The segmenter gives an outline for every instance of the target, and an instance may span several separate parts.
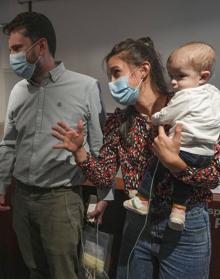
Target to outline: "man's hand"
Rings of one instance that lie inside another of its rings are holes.
[[[98,202],[97,203],[95,209],[95,210],[91,212],[87,215],[89,219],[95,218],[95,222],[99,224],[102,224],[102,218],[106,208],[108,204],[108,201],[102,200]]]
[[[1,194],[0,195],[0,212],[7,211],[11,209],[10,206],[6,205],[5,202],[5,195]]]
[[[154,140],[153,145],[152,143],[154,153],[165,167],[166,167],[171,171],[181,171],[186,169],[187,167],[186,163],[182,160],[179,156],[181,137],[182,125],[180,124],[176,124],[174,136],[171,138],[166,135],[165,131],[163,126],[159,126],[158,129],[158,135]]]

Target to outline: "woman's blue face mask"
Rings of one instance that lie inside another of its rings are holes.
[[[31,79],[36,67],[36,63],[37,63],[40,57],[38,57],[38,59],[33,64],[28,62],[27,60],[26,53],[34,47],[39,41],[39,40],[31,46],[28,50],[19,52],[19,53],[10,54],[10,64],[13,70],[18,76],[28,80]]]
[[[143,80],[142,78],[136,88],[130,87],[128,82],[130,75],[128,76],[123,76],[119,78],[115,81],[111,82],[108,83],[111,94],[115,101],[123,105],[133,105],[135,104],[140,93],[140,86]]]

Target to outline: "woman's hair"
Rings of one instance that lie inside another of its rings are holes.
[[[161,62],[159,54],[155,50],[153,42],[149,37],[145,38],[141,38],[136,40],[131,39],[127,39],[115,45],[108,55],[104,58],[106,63],[110,60],[111,57],[117,55],[124,61],[131,65],[138,66],[142,64],[147,60],[151,66],[150,71],[150,75],[152,83],[153,88],[155,88],[158,92],[166,95],[168,91],[166,82],[164,76],[164,69]]]
[[[124,61],[131,65],[139,66],[140,65],[147,61],[151,64],[150,70],[150,75],[152,87],[160,93],[163,94],[168,94],[168,89],[167,84],[165,80],[164,73],[164,68],[162,65],[159,54],[155,50],[152,40],[148,37],[142,38],[135,40],[131,39],[127,39],[115,45],[108,55],[105,57],[105,61],[107,64],[111,57],[117,55]],[[125,142],[127,142],[127,136],[135,114],[135,110],[133,106],[128,106],[125,112],[126,116],[126,121],[121,125],[120,129],[121,135]]]
[[[48,43],[48,47],[50,52],[53,57],[55,56],[56,48],[56,36],[54,28],[50,20],[44,15],[39,13],[33,12],[24,12],[19,14],[14,18],[14,19],[4,26],[3,31],[5,34],[10,35],[11,32],[18,31],[26,37],[30,38],[32,42],[35,42],[41,38],[46,38]]]

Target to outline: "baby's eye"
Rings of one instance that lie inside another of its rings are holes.
[[[183,78],[187,76],[184,74],[179,74],[178,77],[181,78]]]
[[[173,81],[173,79],[176,80],[180,80],[186,77],[186,75],[184,74],[179,74],[175,75],[170,75],[170,77]]]

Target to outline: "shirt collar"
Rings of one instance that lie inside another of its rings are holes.
[[[49,72],[50,77],[53,82],[56,82],[61,75],[62,75],[65,70],[65,68],[63,62],[59,61],[57,61],[56,64],[57,66]]]
[[[49,81],[50,79],[52,82],[56,82],[61,75],[62,75],[65,70],[65,67],[62,61],[56,61],[56,67],[54,68],[50,71],[49,71],[42,82],[42,84],[47,84]],[[33,80],[28,80],[29,83],[36,86],[40,86],[33,81]]]

